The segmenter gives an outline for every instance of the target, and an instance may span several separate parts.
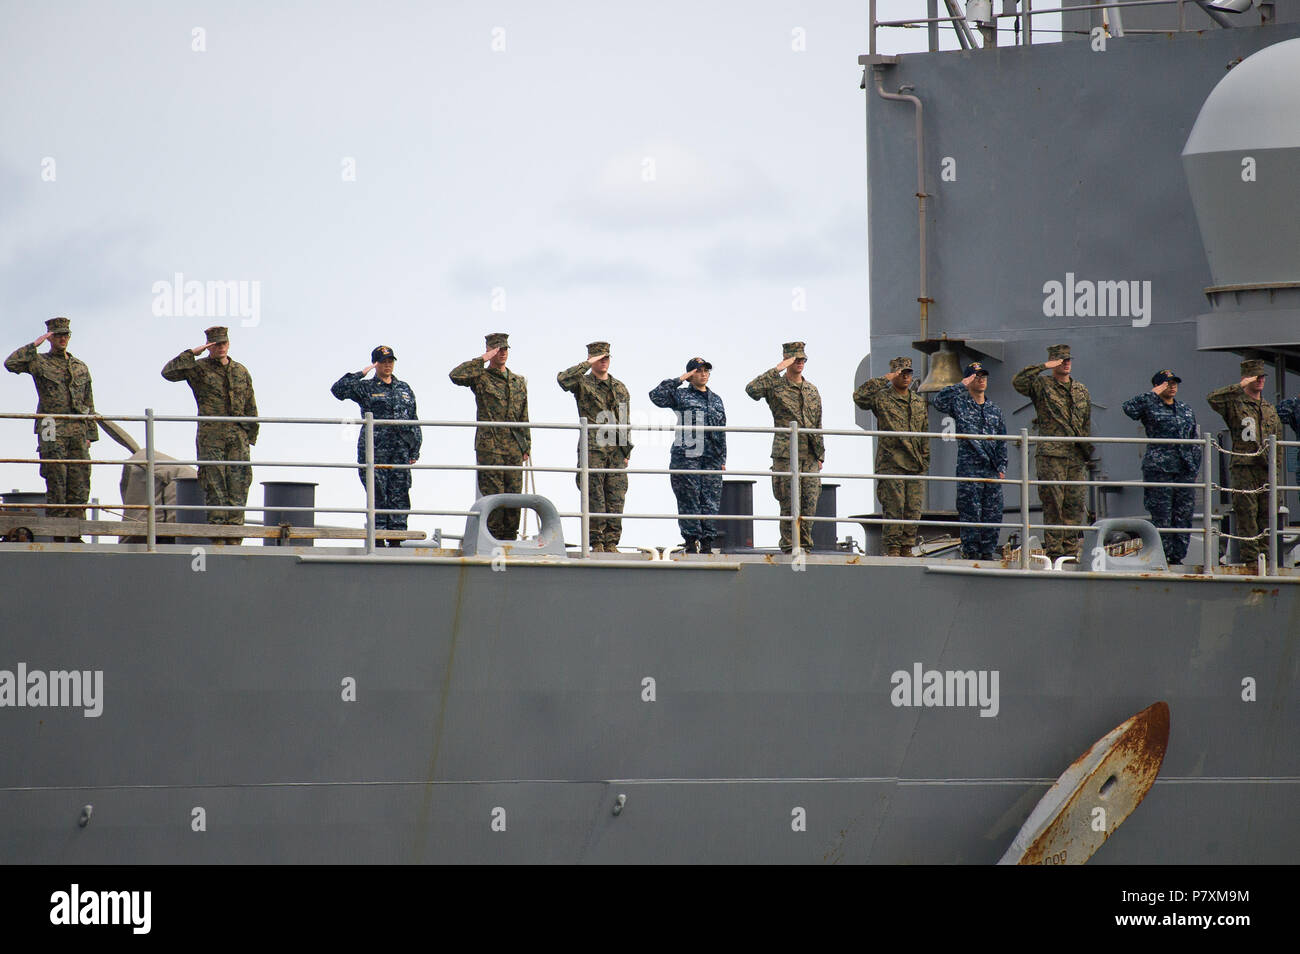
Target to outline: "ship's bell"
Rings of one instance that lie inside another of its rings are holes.
[[[962,381],[963,377],[959,354],[949,344],[945,343],[940,345],[940,350],[930,356],[930,370],[918,389],[922,393],[932,393]]]

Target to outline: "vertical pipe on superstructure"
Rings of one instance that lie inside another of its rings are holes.
[[[1021,496],[1020,506],[1021,514],[1021,569],[1030,569],[1030,548],[1029,544],[1030,528],[1029,501],[1029,437],[1027,428],[1021,428],[1019,441],[1021,468],[1022,472],[1020,492]]]
[[[874,56],[876,53],[876,0],[869,0],[869,54]]]
[[[939,25],[937,21],[938,13],[938,0],[927,0],[927,30],[928,50],[931,52],[938,52],[938,29]]]
[[[1023,41],[1024,45],[1032,45],[1032,0],[1023,0],[1024,4],[1024,18]]]
[[[1205,470],[1203,485],[1203,573],[1213,574],[1217,565],[1217,544],[1213,535],[1213,481],[1214,439],[1211,433],[1203,437],[1204,443],[1203,455]]]
[[[374,450],[374,421],[373,412],[367,411],[365,415],[363,427],[366,471],[366,501],[367,515],[366,554],[374,554],[376,534]]]
[[[887,93],[883,87],[880,67],[874,67],[876,88],[880,96],[887,100],[911,102],[915,108],[915,121],[917,180],[916,195],[918,202],[919,268],[919,294],[920,340],[928,339],[928,305],[931,301],[928,294],[926,223],[924,175],[923,120],[923,105],[915,95]],[[905,86],[900,89],[911,89]]]
[[[146,540],[147,552],[156,552],[155,467],[154,412],[152,408],[146,408],[145,436],[146,444],[146,485],[148,489]]]

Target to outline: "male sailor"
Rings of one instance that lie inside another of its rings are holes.
[[[1007,435],[1001,408],[986,397],[989,373],[979,361],[965,367],[965,376],[960,383],[946,387],[933,396],[935,410],[952,416],[958,434]],[[1006,441],[960,439],[958,443],[956,476],[1005,479],[1008,457]],[[965,523],[1001,523],[1003,516],[1002,484],[963,482],[957,485],[956,500],[959,519]],[[993,560],[997,546],[999,532],[996,527],[963,527],[960,531],[962,558]]]
[[[1048,362],[1028,366],[1017,373],[1012,382],[1016,391],[1031,398],[1035,409],[1038,434],[1044,436],[1091,437],[1091,403],[1088,389],[1072,377],[1072,360],[1069,344],[1059,344],[1048,347]],[[1094,451],[1091,442],[1038,441],[1035,457],[1038,480],[1082,482],[1087,480],[1087,465]],[[1083,525],[1086,521],[1086,487],[1079,482],[1071,485],[1045,484],[1038,487],[1044,523],[1051,525]],[[1077,556],[1081,537],[1073,530],[1047,529],[1043,538],[1046,555],[1053,560],[1063,556]],[[1042,374],[1044,370],[1052,372],[1047,377]]]
[[[1152,521],[1159,528],[1189,528],[1194,510],[1195,491],[1193,485],[1202,464],[1202,448],[1198,445],[1170,445],[1148,444],[1142,460],[1143,482],[1180,483],[1190,485],[1185,487],[1147,487],[1143,489],[1143,499]],[[1194,413],[1190,407],[1176,398],[1181,380],[1172,370],[1163,369],[1152,376],[1152,388],[1124,402],[1122,408],[1127,416],[1143,424],[1147,438],[1195,438],[1200,436]],[[1172,565],[1181,565],[1188,549],[1189,536],[1184,534],[1160,534],[1167,562]]]
[[[67,350],[71,335],[69,318],[57,317],[46,321],[46,332],[34,341],[19,348],[4,361],[5,368],[15,374],[27,373],[32,376],[38,395],[37,415],[95,414],[90,371],[86,363],[72,356]],[[89,500],[90,480],[90,463],[56,463],[56,461],[89,461],[89,443],[99,439],[98,426],[94,420],[56,420],[52,417],[35,421],[39,458],[53,462],[40,464],[40,474],[46,480],[46,504],[84,504]],[[48,507],[46,516],[84,518],[84,509],[79,507]],[[51,349],[43,354],[37,350],[47,340]],[[74,536],[69,542],[80,542]]]

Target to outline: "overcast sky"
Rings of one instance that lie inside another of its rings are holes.
[[[452,366],[484,351],[484,333],[509,332],[512,369],[527,376],[533,421],[573,421],[576,407],[554,375],[585,357],[588,340],[612,341],[612,373],[630,387],[634,412],[652,412],[646,393],[697,353],[714,362],[713,384],[734,424],[770,425],[767,408],[746,398],[744,384],[780,359],[782,341],[807,341],[807,377],[822,390],[826,427],[853,427],[853,372],[868,349],[864,111],[857,56],[867,50],[866,0],[618,3],[572,0],[562,3],[0,3],[4,94],[0,102],[0,351],[6,353],[43,333],[45,318],[66,314],[73,323],[72,353],[89,363],[100,412],[194,414],[189,388],[162,380],[160,368],[214,323],[231,326],[231,356],[249,367],[264,416],[355,417],[328,389],[343,372],[363,368],[374,345],[390,345],[426,419],[472,419],[473,395],[447,380]],[[258,315],[159,316],[153,288],[180,275],[186,280],[259,283]],[[352,459],[356,428],[264,426],[254,460]],[[361,489],[353,471],[287,471],[258,466],[249,505],[261,504],[260,479],[316,479],[319,505],[361,506]],[[472,475],[425,472],[415,475],[414,507],[464,509],[472,499]],[[422,463],[472,462],[472,431],[426,429]],[[632,477],[628,511],[674,511],[667,477]],[[766,468],[768,436],[732,435],[729,467]],[[867,441],[831,439],[826,469],[869,470]],[[535,462],[571,466],[575,435],[537,431]],[[31,378],[0,374],[0,409],[34,411]],[[36,447],[29,422],[0,422],[2,457],[30,456]],[[628,521],[623,542],[670,544],[678,539],[675,523]],[[158,426],[159,450],[192,458],[193,424]],[[43,490],[35,465],[0,465],[0,489]],[[565,511],[578,508],[572,478],[545,474],[537,486]],[[91,496],[117,503],[120,468],[96,467]],[[840,514],[873,510],[866,483],[841,489]],[[668,447],[642,435],[633,465],[666,466]],[[880,39],[886,53],[918,48],[923,31],[891,31]],[[411,527],[461,532],[463,518],[416,517]],[[922,4],[882,4],[880,16],[924,16]],[[105,436],[92,451],[98,459],[121,459],[126,453]],[[766,480],[754,493],[759,513],[776,513]],[[758,544],[774,544],[775,525],[759,524]]]

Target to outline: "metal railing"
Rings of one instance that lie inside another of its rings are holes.
[[[1014,0],[1004,0],[1004,11],[1000,13],[990,13],[990,21],[980,21],[977,25],[984,37],[984,46],[995,45],[998,21],[1013,21],[1009,31],[1016,33],[1018,45],[1033,45],[1034,17],[1075,13],[1084,14],[1135,7],[1174,6],[1177,11],[1177,26],[1157,30],[1125,29],[1118,22],[1110,25],[1116,36],[1152,32],[1166,33],[1200,31],[1199,27],[1189,29],[1186,22],[1186,4],[1192,4],[1221,26],[1230,26],[1236,23],[1218,11],[1210,11],[1191,0],[1102,0],[1094,3],[1033,9],[1032,0],[1021,0],[1023,8],[1019,10],[1005,8],[1015,6]],[[945,23],[952,24],[960,49],[970,49],[976,47],[968,16],[954,12],[962,9],[945,0],[950,16],[937,16],[937,0],[931,0],[927,5],[928,16],[894,20],[878,20],[877,15],[877,0],[869,0],[869,55],[877,55],[877,28],[913,28],[925,26],[929,34],[928,49],[932,52],[939,50],[937,27]],[[1042,29],[1038,32],[1065,33],[1065,30]],[[990,0],[991,7],[997,0]]]
[[[907,432],[853,429],[803,428],[793,421],[786,427],[652,423],[522,422],[411,420],[376,420],[370,412],[360,419],[285,417],[203,417],[188,415],[156,415],[150,408],[142,415],[64,415],[1,413],[0,420],[103,420],[145,424],[145,486],[156,488],[156,423],[242,423],[347,426],[361,426],[364,461],[297,461],[167,460],[168,465],[362,469],[365,476],[365,507],[219,506],[210,508],[240,512],[259,511],[364,514],[366,519],[365,552],[375,552],[376,516],[393,514],[469,517],[473,512],[465,509],[378,509],[374,476],[380,470],[472,471],[527,471],[578,475],[580,510],[558,514],[581,523],[580,555],[588,557],[591,520],[602,518],[666,520],[692,519],[788,522],[791,526],[790,537],[795,557],[803,553],[799,531],[802,524],[819,522],[966,528],[1012,528],[1020,532],[1020,568],[1031,569],[1030,538],[1033,530],[1085,531],[1096,524],[1047,524],[1030,522],[1030,488],[1048,486],[1197,488],[1203,496],[1201,527],[1159,527],[1159,534],[1190,534],[1203,538],[1203,572],[1213,574],[1218,563],[1218,537],[1267,541],[1265,576],[1277,573],[1280,541],[1286,531],[1278,522],[1280,493],[1300,490],[1300,486],[1279,484],[1278,448],[1300,447],[1300,442],[1266,437],[1264,450],[1246,456],[1267,456],[1268,478],[1265,487],[1254,489],[1231,488],[1214,481],[1216,450],[1240,454],[1220,447],[1212,434],[1193,439],[1134,437],[1062,437],[1031,435],[1025,428],[1013,435],[970,435],[941,432]],[[979,483],[1017,486],[1021,492],[1018,524],[890,517],[821,517],[801,513],[800,477],[799,453],[792,453],[790,471],[647,468],[602,468],[590,466],[588,447],[593,427],[599,444],[606,432],[688,432],[693,435],[715,432],[789,436],[790,447],[799,449],[801,436],[864,438],[920,438],[950,442],[964,440],[1004,442],[1019,449],[1020,477],[980,478],[951,475],[816,471],[818,478],[844,480],[894,480],[941,483]],[[612,473],[640,476],[790,477],[790,515],[596,512],[589,507],[590,475]],[[375,461],[375,427],[516,428],[577,431],[580,437],[578,466],[483,464],[394,464]],[[1029,477],[1030,447],[1041,443],[1196,445],[1202,448],[1202,474],[1197,482],[1154,482],[1138,480],[1046,480]],[[1249,539],[1225,532],[1215,525],[1222,517],[1212,512],[1214,491],[1236,494],[1268,493],[1268,527]],[[122,505],[123,510],[145,510],[146,549],[157,550],[158,510],[195,509],[195,505],[159,505],[154,492],[146,505]],[[0,463],[22,464],[61,463],[102,466],[141,463],[127,460],[3,458]],[[5,504],[3,509],[84,509],[88,504]]]

